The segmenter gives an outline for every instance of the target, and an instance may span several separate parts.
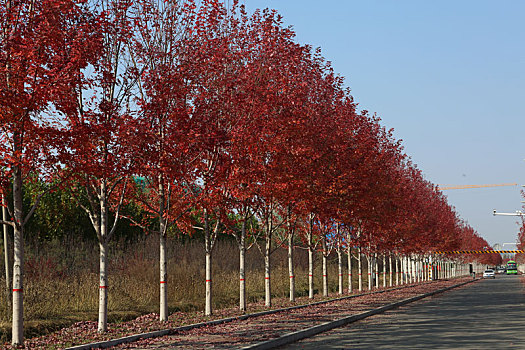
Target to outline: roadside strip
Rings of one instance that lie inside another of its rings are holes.
[[[399,307],[418,300],[462,286],[477,280],[470,280],[465,282],[427,293],[419,295],[396,302],[371,310],[357,314],[342,318],[305,329],[290,333],[285,334],[277,338],[242,347],[241,350],[262,350],[273,349],[277,347],[293,343],[295,342],[345,325]]]
[[[414,287],[421,285],[432,283],[432,281],[422,282],[424,283],[406,285],[357,294],[306,304],[299,305],[290,307],[271,310],[253,313],[232,317],[198,323],[179,327],[132,335],[111,340],[97,342],[74,346],[64,349],[67,350],[85,350],[103,348],[107,348],[144,339],[166,336],[197,328],[222,324],[239,320],[243,320],[277,313],[287,311],[343,300],[369,295],[383,293],[396,290]],[[438,292],[444,291],[471,282],[470,281],[437,291]]]

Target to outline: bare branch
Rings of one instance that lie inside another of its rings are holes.
[[[115,232],[120,215],[120,210],[124,199],[125,191],[126,193],[127,182],[127,178],[126,178],[121,194],[119,202],[117,206],[117,209],[115,213],[115,217],[113,225],[108,235],[107,240],[109,240],[114,233]]]

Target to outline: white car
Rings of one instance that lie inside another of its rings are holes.
[[[483,274],[483,278],[495,278],[495,274],[494,270],[490,269],[486,269],[488,270],[485,270]]]

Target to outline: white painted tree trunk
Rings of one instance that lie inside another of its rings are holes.
[[[414,260],[414,264],[416,272],[415,276],[416,282],[417,283],[421,282],[420,281],[420,261],[419,256],[415,256],[417,257]]]
[[[358,288],[358,289],[360,293],[363,289],[363,286],[362,271],[363,273],[362,264],[361,247],[358,247]]]
[[[401,270],[401,285],[404,285],[406,282],[406,273],[405,258],[404,256],[400,256],[399,259],[400,259],[399,263]]]
[[[212,289],[212,239],[210,229],[209,218],[208,213],[205,208],[203,212],[204,220],[205,252],[205,315],[207,316],[212,315],[212,296],[213,298]]]
[[[393,269],[392,259],[392,255],[393,254],[389,253],[389,286],[392,287],[393,285],[393,274],[392,267]]]
[[[245,261],[246,245],[245,241],[246,231],[246,218],[242,221],[242,225],[239,243],[239,303],[239,307],[240,311],[245,312],[246,310],[246,296],[245,265]]]
[[[167,224],[165,216],[164,218],[165,210],[165,194],[163,180],[163,176],[159,174],[159,247],[159,281],[160,285],[159,292],[159,317],[160,321],[167,321],[168,319],[167,283],[167,250],[166,243]]]
[[[411,259],[411,269],[412,269],[411,273],[412,279],[412,283],[416,283],[417,282],[416,277],[416,260],[412,258]]]
[[[322,265],[323,279],[323,296],[327,297],[328,295],[328,291],[327,270],[327,257],[323,254],[322,260],[323,259]]]
[[[267,307],[271,307],[271,268],[270,264],[271,242],[271,237],[267,233],[266,238],[265,255],[264,260],[265,266],[265,306]]]
[[[413,281],[412,261],[412,260],[410,256],[408,256],[407,259],[407,264],[408,280],[408,284],[411,284]]]
[[[352,273],[352,254],[350,246],[349,246],[347,250],[347,257],[348,277],[348,293],[352,293],[353,292]]]
[[[383,266],[383,287],[386,287],[387,282],[386,279],[386,257],[383,253],[383,260],[382,258]]]
[[[338,292],[339,294],[343,294],[343,267],[342,254],[342,250],[340,246],[340,244],[338,244],[337,252],[338,260]]]
[[[24,337],[23,332],[23,298],[24,256],[23,236],[24,232],[23,227],[23,211],[22,188],[22,174],[20,168],[14,166],[13,189],[13,198],[14,220],[15,222],[13,247],[14,251],[13,262],[13,296],[12,335],[12,345],[19,345],[23,344]]]
[[[206,266],[205,267],[206,288],[205,293],[205,315],[207,316],[212,315],[213,310],[212,309],[212,257],[211,252],[206,252],[205,257],[205,262]]]
[[[108,210],[107,185],[105,180],[102,180],[100,186],[100,213],[99,242],[99,301],[98,324],[98,332],[102,333],[107,331],[107,290],[108,286],[107,271],[107,252],[108,224]]]
[[[396,268],[396,286],[399,286],[400,268],[399,263],[399,257],[396,255],[394,255],[395,264]]]
[[[309,277],[308,275],[309,295],[310,299],[314,298],[314,258],[313,235],[313,215],[311,213],[309,217],[307,237],[308,253],[308,269]]]
[[[403,283],[401,284],[408,284],[408,270],[407,272],[408,262],[407,264],[408,258],[405,256],[403,256],[402,259],[402,279]]]
[[[424,282],[424,270],[425,266],[424,259],[425,258],[421,257],[419,259],[419,276],[420,274],[419,280],[420,282]]]
[[[290,230],[289,232],[288,239],[288,257],[289,279],[289,300],[292,302],[296,301],[295,300],[295,277],[294,273],[293,254],[293,234]]]
[[[160,321],[167,321],[168,317],[167,287],[167,259],[166,254],[167,250],[166,243],[166,236],[161,227],[159,238],[159,267],[160,293],[159,297],[160,317]]]
[[[375,286],[377,290],[379,287],[379,258],[377,257],[377,253],[375,253],[374,256],[374,272]]]
[[[309,292],[309,297],[310,299],[314,298],[314,254],[313,247],[310,246],[308,249],[308,272],[309,274],[308,278]]]
[[[370,255],[370,253],[366,253],[365,256],[367,260],[367,266],[368,272],[367,270],[368,278],[368,290],[372,290],[373,283],[372,278],[373,277],[372,272],[373,274],[372,258]]]
[[[322,247],[323,251],[322,252],[322,270],[323,296],[326,297],[328,296],[328,284],[327,277],[328,279],[327,273],[328,275],[327,268],[327,250],[326,237],[327,236],[323,235],[322,240]]]
[[[99,303],[98,326],[98,332],[101,333],[107,331],[107,290],[108,286],[107,273],[107,242],[99,242]]]

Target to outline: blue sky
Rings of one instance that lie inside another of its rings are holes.
[[[377,112],[387,128],[394,128],[396,137],[403,140],[406,152],[424,173],[427,179],[437,184],[490,184],[515,182],[525,185],[525,138],[523,120],[525,100],[525,1],[514,0],[496,1],[381,1],[241,0],[250,11],[259,8],[275,8],[284,17],[285,23],[295,29],[298,42],[321,48],[324,55],[344,78],[361,109]],[[520,186],[510,187],[453,190],[446,191],[451,205],[455,206],[461,217],[477,230],[490,244],[516,241],[518,228],[517,217],[492,217],[492,210],[512,212],[521,208]]]

